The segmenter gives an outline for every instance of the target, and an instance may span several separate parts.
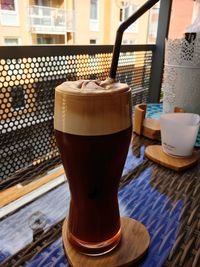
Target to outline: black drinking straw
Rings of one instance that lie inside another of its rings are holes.
[[[114,46],[112,60],[111,64],[110,73],[109,77],[115,79],[118,63],[119,55],[120,53],[121,43],[124,31],[141,16],[159,1],[160,0],[149,0],[142,6],[131,16],[119,26],[119,27],[116,34],[115,44]]]

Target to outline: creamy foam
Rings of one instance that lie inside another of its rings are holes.
[[[118,132],[128,128],[131,126],[131,91],[127,84],[116,82],[110,78],[102,82],[101,81],[81,80],[73,82],[65,82],[57,87],[55,90],[55,101],[54,124],[54,129],[71,134],[91,136],[92,135],[104,135]]]
[[[82,95],[80,96],[87,95],[94,95],[98,94],[99,95],[104,94],[102,95],[109,94],[118,93],[127,91],[129,87],[125,84],[117,82],[110,78],[108,78],[108,79],[104,81],[96,80],[86,80],[70,81],[62,83],[61,85],[56,88],[56,91],[64,94],[73,95]]]

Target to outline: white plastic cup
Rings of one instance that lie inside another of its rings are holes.
[[[164,152],[172,156],[177,157],[188,157],[192,155],[199,128],[200,121],[200,117],[198,114],[188,113],[169,113],[167,114],[162,114],[160,119],[161,131],[162,148]]]

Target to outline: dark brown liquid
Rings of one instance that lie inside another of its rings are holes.
[[[81,136],[63,133],[55,129],[55,135],[69,184],[71,193],[71,199],[68,223],[69,232],[71,236],[88,243],[101,242],[111,239],[116,235],[120,238],[119,232],[120,228],[120,220],[117,195],[120,178],[122,173],[127,154],[131,137],[132,127],[117,133],[100,136]],[[71,243],[75,243],[72,239]]]

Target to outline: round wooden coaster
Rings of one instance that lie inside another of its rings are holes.
[[[141,259],[145,254],[149,246],[150,241],[150,237],[148,232],[144,225],[137,221],[133,219],[125,217],[121,217],[122,233],[122,239],[119,245],[112,251],[106,254],[99,256],[88,256],[80,253],[74,249],[68,241],[67,236],[67,219],[65,219],[62,230],[62,235],[64,246],[65,251],[70,264],[73,267],[81,267],[85,266],[90,267],[103,267],[107,266],[112,267],[118,267],[129,266],[135,263]]]
[[[199,159],[199,155],[198,153],[194,151],[191,157],[185,158],[176,158],[169,155],[163,152],[162,147],[161,145],[150,145],[152,146],[148,146],[145,150],[145,155],[151,160],[157,163],[166,167],[177,171],[181,171],[191,167],[197,163]]]

